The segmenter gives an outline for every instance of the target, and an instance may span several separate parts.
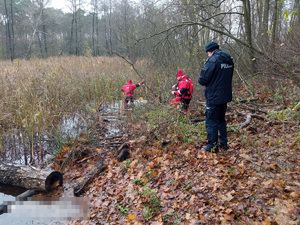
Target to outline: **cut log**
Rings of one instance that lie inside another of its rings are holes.
[[[61,173],[57,171],[40,170],[36,168],[29,166],[13,164],[8,164],[0,163],[0,184],[15,186],[33,190],[40,191],[48,192],[52,190],[52,185],[57,182],[59,182],[59,186],[61,186],[63,182],[63,178]]]
[[[84,188],[94,177],[105,169],[104,160],[100,160],[102,161],[97,162],[93,168],[89,172],[79,179],[74,188],[74,194],[75,196],[79,196],[82,192]]]

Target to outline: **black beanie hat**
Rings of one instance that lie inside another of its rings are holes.
[[[219,49],[219,47],[218,43],[217,43],[213,41],[211,42],[209,42],[206,46],[206,47],[205,51],[207,52],[211,52],[217,49]]]

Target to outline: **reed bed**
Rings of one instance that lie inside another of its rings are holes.
[[[0,94],[1,98],[0,105],[1,110],[0,117],[0,150],[5,153],[2,143],[2,136],[16,130],[19,132],[22,140],[25,160],[26,165],[29,157],[31,164],[34,160],[35,156],[36,137],[38,137],[39,155],[42,158],[44,154],[41,143],[43,135],[48,131],[55,130],[61,118],[67,114],[77,112],[88,113],[87,105],[92,103],[96,106],[102,103],[114,102],[122,97],[120,90],[129,78],[138,83],[141,79],[135,72],[131,66],[122,59],[109,57],[73,57],[45,59],[17,60],[13,62],[7,61],[0,62]],[[146,63],[141,62],[139,66],[141,71],[146,71],[145,67]]]

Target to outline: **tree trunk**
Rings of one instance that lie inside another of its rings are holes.
[[[263,22],[262,31],[264,35],[262,36],[266,37],[267,35],[269,20],[269,14],[270,4],[270,0],[265,0],[264,5],[263,18]]]
[[[252,34],[251,17],[251,12],[250,1],[248,0],[243,0],[244,16],[245,29],[246,39],[248,44],[250,48],[250,56],[249,61],[250,59],[252,73],[256,73],[256,60],[252,60],[254,57],[255,59],[254,52],[252,49],[253,44],[252,41]]]
[[[44,4],[42,4],[42,23],[43,37],[43,41],[45,53],[45,57],[49,56],[48,55],[47,37],[46,28],[46,24],[45,26],[46,22],[44,7]]]
[[[96,9],[95,10],[96,6],[94,6],[94,9],[92,23],[92,42],[93,56],[96,56],[95,39],[95,25]]]
[[[294,6],[295,5],[294,9],[299,11],[300,7],[300,0],[295,0]],[[299,15],[297,16],[298,20],[298,24],[300,24],[300,16]]]
[[[52,185],[58,181],[59,181],[59,186],[61,186],[63,182],[63,178],[61,173],[57,171],[50,171],[40,170],[30,166],[0,163],[0,184],[15,186],[38,191],[44,191],[48,192],[52,190]]]
[[[12,56],[12,60],[14,60],[15,56],[15,39],[14,35],[15,37],[14,32],[14,20],[13,5],[13,0],[11,0],[10,4],[11,10],[10,8],[11,13],[10,11],[11,17],[11,40]]]
[[[10,55],[10,60],[13,61],[12,46],[12,42],[10,28],[10,24],[9,26],[10,21],[10,17],[8,13],[7,4],[6,0],[4,0],[5,10],[6,15],[7,19],[6,25],[7,25],[8,42],[9,53]]]
[[[277,41],[277,34],[278,26],[277,28],[278,24],[277,25],[278,21],[278,0],[275,0],[274,5],[273,13],[272,26],[272,38],[271,42],[273,50],[275,47],[275,45]]]
[[[36,35],[39,47],[40,51],[41,57],[45,57],[43,56],[42,43],[40,37],[40,32],[37,32]]]
[[[112,20],[111,22],[112,18],[112,4],[111,0],[109,2],[110,6],[109,9],[109,41],[110,45],[109,48],[110,50],[109,55],[112,55],[113,50],[112,37]]]

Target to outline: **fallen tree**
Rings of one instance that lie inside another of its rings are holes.
[[[61,173],[57,171],[52,171],[42,170],[26,165],[10,164],[0,163],[0,184],[15,186],[33,190],[38,191],[48,192],[52,190],[52,186],[58,182],[58,185],[61,186],[63,182],[63,177]]]
[[[75,186],[74,187],[74,194],[75,196],[79,196],[82,192],[84,188],[94,177],[105,169],[104,160],[100,160],[102,161],[97,162],[91,170],[86,174],[83,177],[79,178]]]

